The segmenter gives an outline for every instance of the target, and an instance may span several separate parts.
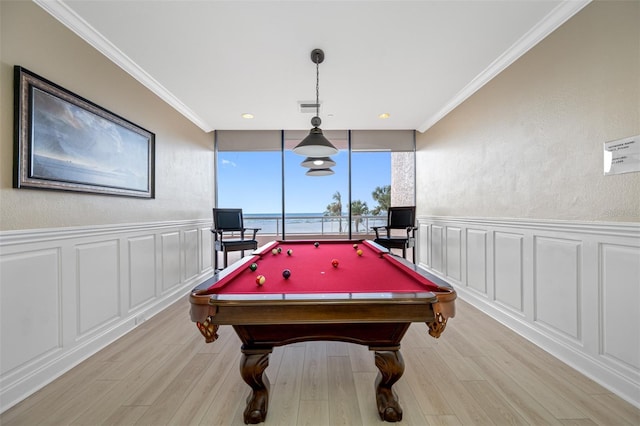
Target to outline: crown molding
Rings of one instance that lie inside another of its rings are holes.
[[[212,126],[194,112],[130,58],[109,41],[99,32],[77,14],[62,0],[33,0],[36,4],[93,47],[158,96],[185,117],[205,132],[209,132],[213,130]]]
[[[590,3],[593,0],[568,0],[561,3],[527,33],[523,36],[512,46],[489,65],[484,71],[479,74],[457,94],[441,109],[422,124],[417,130],[422,133],[429,129],[482,87],[563,24]]]

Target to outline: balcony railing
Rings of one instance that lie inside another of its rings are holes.
[[[284,225],[285,231],[287,236],[322,236],[340,238],[347,238],[349,230],[349,216],[302,215],[285,216]],[[245,214],[244,219],[245,228],[261,228],[260,235],[265,236],[273,236],[276,238],[282,238],[283,226],[282,216],[264,215],[265,216]],[[352,237],[357,238],[367,236],[373,233],[370,227],[377,226],[384,226],[387,222],[387,216],[381,216],[365,215],[363,216],[353,216],[351,221]]]

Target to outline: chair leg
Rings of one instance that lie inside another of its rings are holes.
[[[227,268],[228,262],[228,254],[226,250],[224,250],[224,268]]]
[[[214,249],[214,272],[218,270],[218,251]]]
[[[403,258],[407,259],[406,258],[406,247],[403,246],[402,251]]]

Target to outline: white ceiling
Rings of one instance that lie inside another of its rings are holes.
[[[298,101],[315,101],[316,69],[309,55],[314,48],[324,49],[325,59],[319,67],[322,129],[414,129],[425,131],[501,71],[585,6],[591,0],[407,1],[274,1],[268,0],[246,1],[183,0],[165,1],[33,0],[150,89],[203,130],[308,129],[313,114],[299,112]],[[241,118],[241,113],[252,113],[255,118],[249,120]],[[377,118],[383,112],[391,114],[388,120]]]

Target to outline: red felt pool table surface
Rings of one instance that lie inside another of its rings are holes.
[[[319,241],[319,246],[315,246],[313,241],[276,241],[261,247],[249,257],[245,258],[236,268],[210,286],[203,285],[199,286],[200,294],[266,294],[369,293],[404,293],[437,292],[441,287],[405,265],[400,259],[388,254],[387,250],[368,241]],[[255,281],[259,275],[265,276],[265,282],[260,287]],[[284,270],[290,270],[290,277],[286,280],[283,275]],[[253,263],[258,266],[254,272],[248,267]],[[332,265],[333,259],[338,261],[337,268]],[[273,254],[272,250],[282,249],[278,254]],[[362,254],[358,256],[358,250],[362,250]]]

